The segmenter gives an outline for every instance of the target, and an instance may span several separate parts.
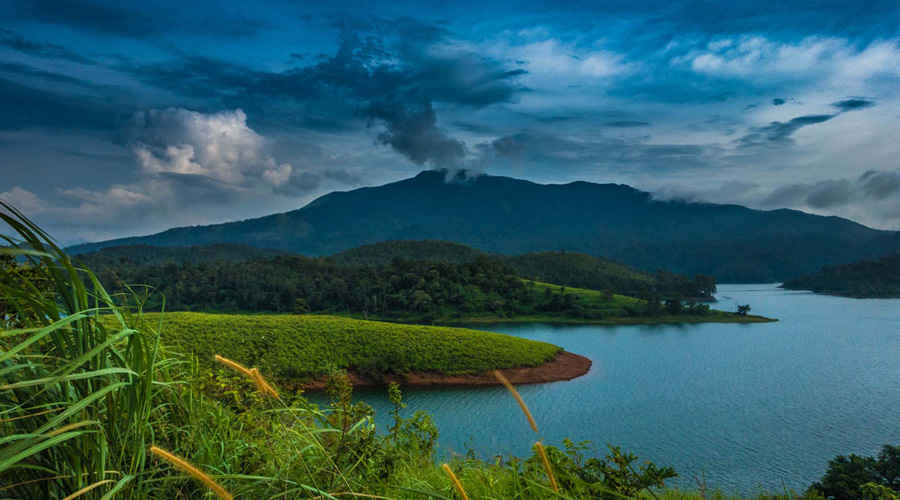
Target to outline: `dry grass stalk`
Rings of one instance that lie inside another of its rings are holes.
[[[463,500],[470,500],[464,489],[461,483],[448,464],[444,463],[442,466],[450,478],[454,486],[460,494]]]
[[[207,475],[186,461],[174,455],[167,451],[155,446],[151,446],[150,453],[169,463],[178,469],[200,481],[218,496],[225,500],[233,500],[233,496],[229,493],[220,485]]]
[[[504,385],[517,401],[526,417],[534,432],[538,433],[538,428],[534,419],[526,404],[521,396],[515,388],[503,374],[499,371],[495,370],[493,373],[498,380]]]
[[[538,442],[534,444],[537,449],[542,462],[546,472],[548,474],[552,489],[558,493],[559,491],[558,485],[554,475],[549,461],[544,448],[541,442]]]
[[[256,385],[259,392],[264,395],[270,395],[277,399],[279,396],[278,392],[265,380],[257,368],[251,368],[251,376],[253,380]]]
[[[243,366],[238,363],[231,360],[218,355],[213,356],[216,361],[252,379],[253,377],[251,370]]]

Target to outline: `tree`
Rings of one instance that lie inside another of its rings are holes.
[[[293,312],[298,315],[301,314],[305,314],[309,312],[309,306],[306,300],[302,298],[296,298],[294,302]]]
[[[742,316],[746,316],[751,309],[751,306],[748,304],[743,304],[745,305],[738,304],[736,313]]]

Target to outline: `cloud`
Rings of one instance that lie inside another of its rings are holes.
[[[15,186],[4,192],[0,193],[0,198],[23,212],[32,213],[37,212],[42,210],[43,206],[42,202],[36,194],[29,191],[18,186]]]
[[[756,147],[769,144],[784,145],[790,145],[794,143],[792,136],[796,132],[801,128],[825,122],[833,118],[838,115],[807,115],[794,118],[786,122],[774,121],[765,126],[750,128],[747,134],[741,137],[736,141],[739,147],[744,148]]]
[[[773,105],[776,106],[780,106],[785,104],[786,102],[787,101],[783,98],[774,98],[773,101]]]
[[[436,116],[430,102],[424,97],[412,95],[403,95],[396,98],[373,102],[362,111],[370,120],[384,124],[385,129],[377,134],[377,139],[381,144],[389,146],[418,165],[428,164],[435,168],[456,168],[466,155],[465,144],[449,137],[437,127]]]
[[[432,102],[479,108],[512,101],[516,93],[525,89],[516,81],[528,72],[510,63],[479,53],[479,48],[455,40],[442,28],[408,18],[390,19],[367,17],[340,16],[333,19],[332,26],[338,30],[338,45],[334,53],[311,61],[294,58],[291,68],[281,71],[263,71],[241,64],[203,56],[184,55],[172,60],[158,62],[124,61],[118,69],[148,84],[170,90],[181,96],[216,100],[221,106],[241,108],[273,126],[295,126],[328,131],[352,129],[360,125],[356,110],[377,101],[406,93],[417,93]]]
[[[83,64],[94,64],[93,60],[82,56],[71,50],[56,44],[45,42],[41,42],[28,39],[14,32],[0,28],[0,46],[8,48],[27,55],[43,58],[65,60]]]
[[[853,111],[868,108],[874,106],[875,102],[871,100],[860,98],[854,98],[836,102],[831,105],[837,108],[842,112],[847,111]]]
[[[90,33],[137,39],[157,37],[173,33],[208,33],[230,37],[245,37],[256,34],[266,26],[258,18],[235,13],[226,4],[205,2],[187,6],[174,2],[159,2],[129,5],[123,2],[90,0],[85,0],[74,3],[63,0],[24,0],[9,3],[9,14],[21,19],[36,20],[46,23],[61,25],[69,29],[79,29]]]
[[[695,73],[722,79],[738,79],[761,88],[791,84],[795,90],[800,86],[811,87],[845,87],[858,88],[879,79],[889,82],[900,79],[900,39],[876,39],[861,47],[851,39],[822,36],[807,36],[798,41],[779,41],[757,35],[743,35],[731,38],[718,38],[708,43],[705,48],[691,50],[672,59],[672,64],[677,67],[687,66]]]
[[[239,184],[244,182],[246,176],[263,172],[274,166],[274,160],[263,152],[265,140],[247,125],[247,116],[242,110],[235,110],[206,114],[179,108],[137,112],[128,124],[129,141],[143,171],[150,174],[165,172],[206,176],[226,183]]]
[[[895,196],[900,196],[900,173],[896,172],[869,170],[855,180],[843,179],[830,179],[813,183],[804,184],[796,183],[777,188],[760,201],[763,206],[809,207],[816,209],[826,209],[844,206],[853,203],[860,203],[880,201]]]
[[[637,121],[621,120],[619,121],[613,121],[605,122],[603,125],[607,127],[620,128],[626,128],[645,127],[653,125],[649,122]]]

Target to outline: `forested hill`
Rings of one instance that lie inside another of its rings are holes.
[[[872,261],[863,261],[849,264],[823,267],[819,272],[799,277],[785,282],[783,286],[788,289],[809,290],[820,293],[862,298],[900,298],[900,254]]]
[[[232,262],[241,262],[284,255],[286,251],[261,249],[241,244],[221,244],[182,246],[172,247],[141,244],[132,244],[104,248],[98,251],[80,255],[79,258],[91,268],[114,264],[126,264],[136,266],[156,266],[172,262],[178,264],[195,264],[219,261]]]
[[[543,185],[511,178],[485,175],[469,178],[459,174],[448,182],[446,172],[426,171],[412,178],[382,186],[328,194],[298,210],[251,220],[207,226],[177,228],[153,235],[72,247],[75,254],[130,242],[168,246],[219,243],[241,243],[260,248],[274,248],[307,255],[326,255],[385,240],[450,240],[494,253],[510,255],[560,249],[613,259],[646,271],[661,269],[692,275],[698,273],[716,276],[720,282],[771,282],[818,270],[821,266],[883,256],[900,250],[900,237],[897,233],[874,230],[842,218],[817,216],[791,210],[759,211],[740,206],[653,200],[650,194],[622,185],[577,182],[561,185]]]
[[[447,241],[428,240],[416,241],[398,241],[394,240],[365,245],[338,253],[332,256],[338,262],[349,265],[377,265],[389,263],[395,258],[413,261],[428,261],[458,263],[472,262],[481,256],[490,255],[480,250],[469,246]]]
[[[680,320],[722,319],[723,315],[692,299],[703,284],[689,279],[668,283],[684,287],[663,292],[652,285],[642,291],[639,298],[621,296],[611,289],[596,291],[546,284],[526,279],[498,258],[481,256],[472,262],[461,263],[405,260],[398,258],[377,266],[344,265],[332,258],[313,258],[297,255],[284,255],[247,261],[212,260],[195,263],[169,261],[161,265],[137,265],[127,260],[105,260],[94,258],[99,252],[78,257],[82,263],[92,266],[104,287],[114,293],[125,291],[127,285],[147,285],[155,292],[146,303],[147,310],[160,310],[164,297],[166,310],[193,310],[197,311],[331,313],[400,321],[432,321],[520,319],[595,321],[616,318],[647,318],[657,322],[663,316]]]
[[[539,252],[510,257],[487,253],[468,246],[444,241],[423,240],[419,241],[390,241],[364,246],[321,259],[305,259],[310,262],[319,261],[323,265],[357,268],[384,266],[392,264],[395,260],[452,264],[472,263],[480,259],[491,259],[506,264],[521,278],[572,287],[611,292],[636,297],[641,297],[655,294],[662,298],[702,299],[711,297],[716,287],[715,278],[701,275],[690,277],[661,270],[651,275],[608,260],[573,252]],[[84,266],[128,277],[126,281],[134,283],[134,277],[147,277],[152,268],[169,264],[179,266],[186,264],[203,265],[247,262],[288,254],[280,251],[262,250],[235,244],[219,244],[206,246],[176,247],[159,247],[147,245],[128,245],[108,248],[77,256]],[[259,286],[266,286],[266,279],[261,277]],[[360,273],[368,272],[359,268]]]

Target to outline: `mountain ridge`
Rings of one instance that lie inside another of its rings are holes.
[[[386,240],[447,240],[506,255],[552,250],[570,250],[619,261],[651,273],[659,268],[689,274],[702,273],[716,276],[720,282],[777,281],[816,270],[824,265],[881,256],[900,248],[900,233],[877,230],[843,218],[820,216],[789,209],[766,211],[741,206],[654,199],[651,194],[626,185],[576,181],[565,184],[540,184],[526,180],[487,175],[469,177],[459,173],[449,177],[445,171],[424,171],[413,177],[380,186],[329,193],[298,209],[268,216],[214,225],[174,228],[156,234],[75,246],[70,251],[80,253],[115,245],[138,243],[164,246],[238,243],[314,256],[327,255]]]

